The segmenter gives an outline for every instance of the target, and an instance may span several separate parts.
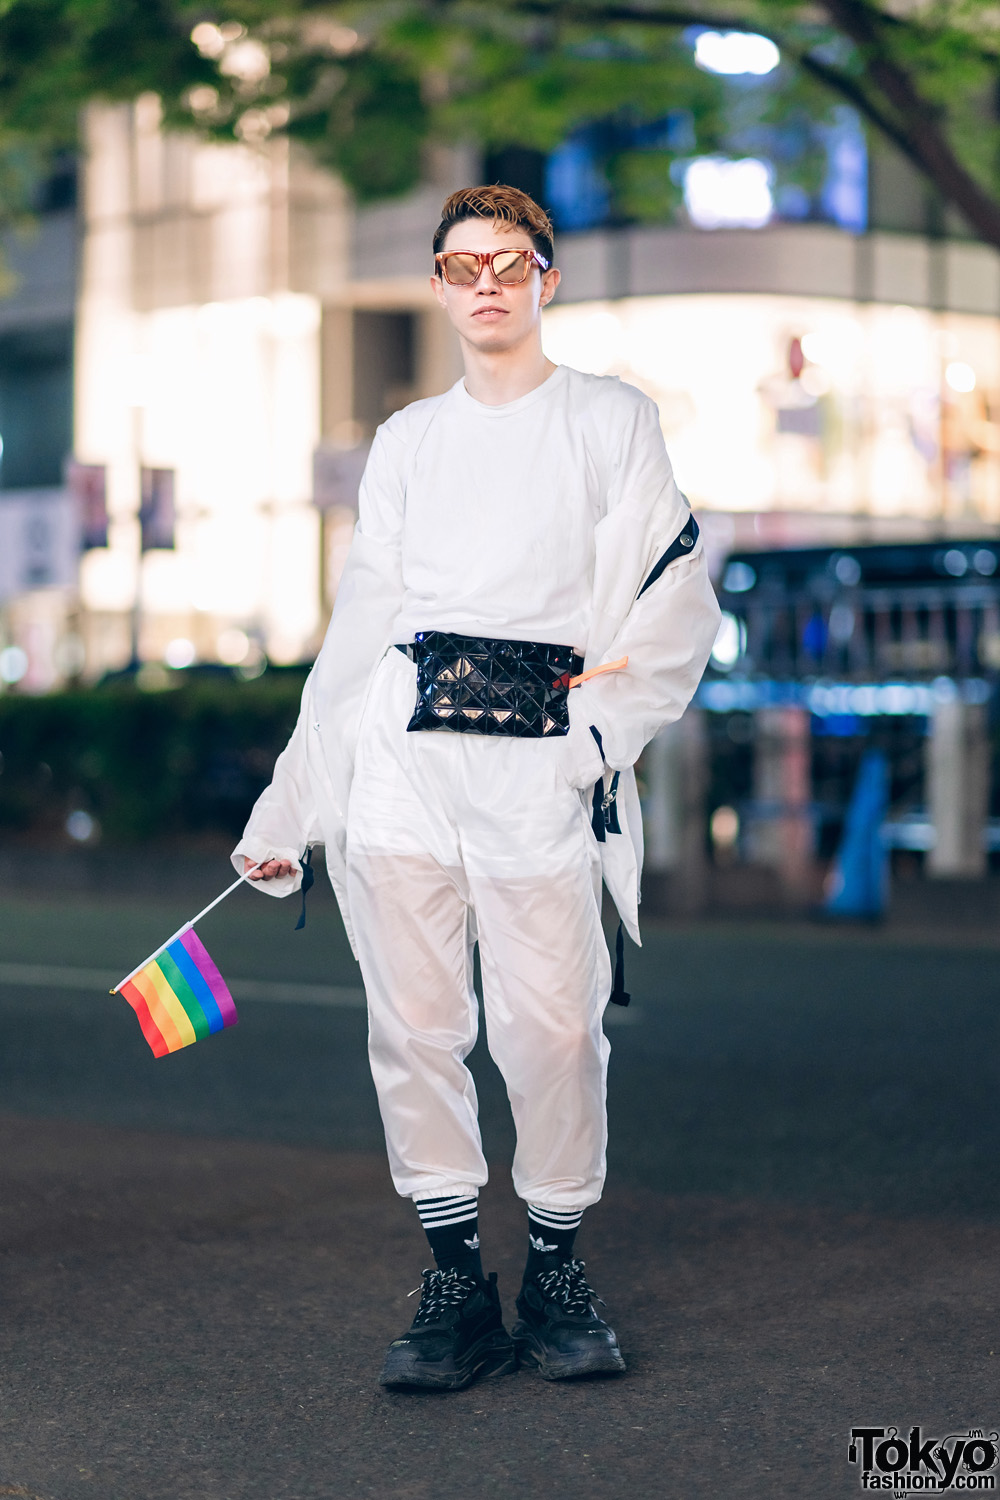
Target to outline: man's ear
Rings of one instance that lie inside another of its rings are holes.
[[[553,266],[543,276],[541,296],[539,302],[540,307],[546,306],[552,299],[561,280],[561,272]]]
[[[446,305],[441,279],[437,274],[432,274],[430,278],[430,284],[436,298],[440,306],[444,309]]]

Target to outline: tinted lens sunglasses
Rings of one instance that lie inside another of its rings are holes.
[[[515,249],[502,249],[491,252],[478,252],[462,251],[442,252],[435,255],[435,267],[450,285],[469,286],[477,282],[485,266],[489,266],[495,280],[502,285],[518,285],[526,280],[533,265],[537,265],[543,271],[549,270],[550,262],[533,250]]]

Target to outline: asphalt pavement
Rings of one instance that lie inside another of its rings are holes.
[[[360,982],[327,891],[319,885],[305,931],[295,934],[293,905],[241,890],[198,928],[238,1000],[240,1026],[165,1059],[153,1059],[126,1004],[106,990],[226,882],[225,867],[201,874],[185,897],[128,892],[0,895],[0,1496],[61,1500],[384,1500],[568,1500],[860,1495],[859,1467],[847,1461],[851,1426],[922,1427],[925,1437],[999,1427],[997,1262],[1000,1249],[1000,1117],[996,1108],[999,940],[991,933],[890,932],[726,923],[646,926],[644,949],[630,952],[631,1009],[611,1013],[609,1191],[587,1217],[578,1244],[622,1342],[630,1370],[621,1380],[550,1386],[528,1371],[445,1397],[385,1393],[375,1383],[385,1343],[408,1324],[426,1250],[412,1211],[391,1191],[368,1070]],[[502,1086],[481,1042],[473,1058],[493,1179],[481,1202],[485,1258],[512,1303],[526,1232],[507,1174],[513,1140]]]

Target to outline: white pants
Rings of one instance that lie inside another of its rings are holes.
[[[586,799],[565,780],[559,751],[564,742],[499,738],[438,731],[406,733],[415,700],[415,665],[391,648],[377,670],[361,727],[348,819],[348,894],[369,1006],[369,1051],[397,1192],[414,1198],[470,1193],[487,1182],[474,1083],[464,1061],[477,1039],[478,1007],[472,983],[474,943],[479,942],[488,1044],[506,1084],[517,1133],[512,1180],[521,1199],[557,1209],[582,1208],[599,1200],[605,1174],[607,1041],[601,1023],[610,988],[610,962],[600,920],[600,860]]]

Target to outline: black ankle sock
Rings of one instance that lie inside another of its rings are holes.
[[[555,1210],[528,1204],[529,1247],[524,1276],[526,1280],[564,1263],[572,1258],[575,1238],[584,1210]]]
[[[479,1248],[477,1199],[475,1195],[462,1196],[446,1196],[416,1200],[415,1204],[437,1265],[442,1271],[454,1269],[483,1281],[484,1277]]]

